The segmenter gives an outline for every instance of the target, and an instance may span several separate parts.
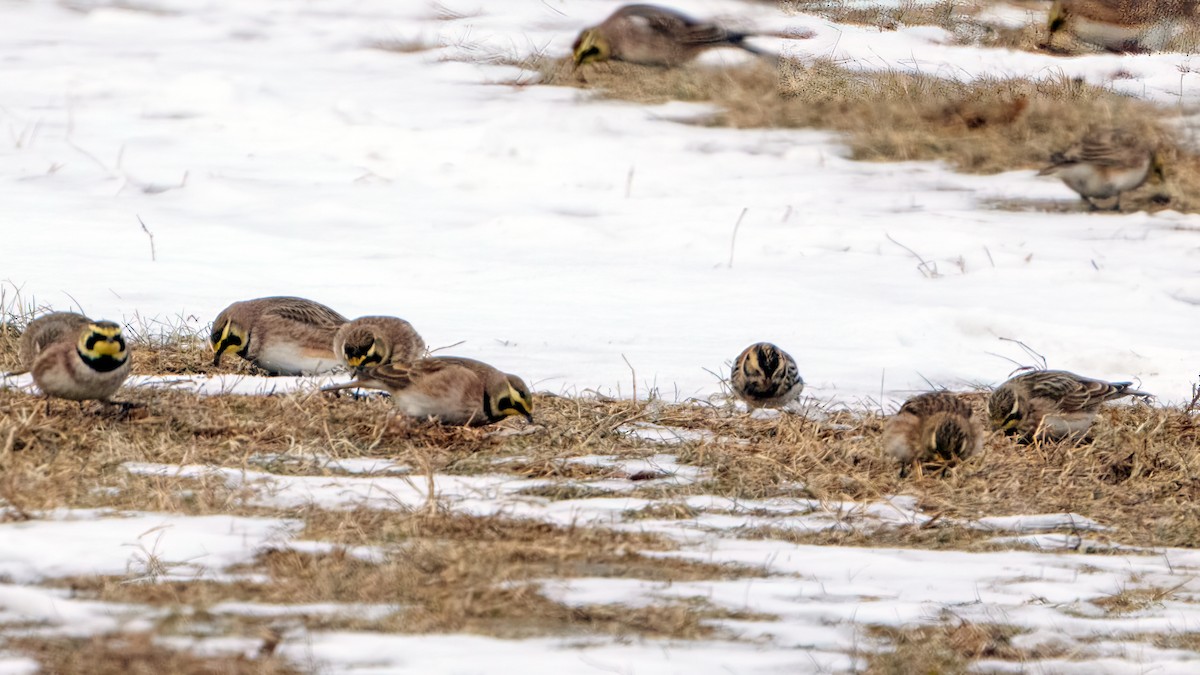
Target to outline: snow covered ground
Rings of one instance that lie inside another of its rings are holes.
[[[199,329],[232,300],[275,294],[310,296],[348,314],[393,313],[411,320],[433,347],[465,340],[455,351],[521,374],[539,390],[630,392],[630,362],[641,390],[682,398],[716,391],[716,371],[750,341],[772,339],[794,353],[815,397],[896,399],[928,386],[999,382],[1023,355],[999,337],[1023,340],[1059,366],[1102,378],[1132,379],[1167,402],[1187,397],[1197,372],[1195,338],[1200,322],[1200,217],[1174,213],[1111,215],[1000,212],[980,207],[995,198],[1076,199],[1066,187],[1028,172],[967,177],[930,163],[868,164],[849,161],[833,135],[819,132],[706,128],[672,121],[705,112],[695,105],[640,106],[593,99],[586,91],[511,86],[519,71],[458,58],[566,52],[575,33],[621,4],[610,0],[310,0],[63,0],[0,0],[0,281],[28,301],[134,322],[181,319]],[[672,585],[635,580],[547,579],[544,592],[566,603],[700,597],[722,607],[775,614],[778,621],[725,622],[741,642],[508,641],[482,637],[324,633],[286,636],[281,653],[329,672],[717,673],[838,672],[861,666],[861,623],[902,625],[953,618],[1018,626],[1028,647],[1072,658],[1040,661],[1032,673],[1195,673],[1200,654],[1133,641],[1139,633],[1184,634],[1200,630],[1200,556],[1189,550],[1129,551],[1099,557],[1027,551],[984,553],[819,547],[732,537],[732,529],[765,526],[805,529],[919,524],[929,517],[903,498],[857,505],[785,500],[749,504],[703,495],[686,500],[696,518],[632,521],[623,514],[649,505],[619,477],[595,482],[612,497],[551,502],[518,494],[538,481],[491,476],[438,476],[439,498],[461,511],[663,532],[684,542],[683,557],[758,566],[761,577]],[[288,519],[68,511],[0,526],[0,624],[41,622],[74,635],[139,627],[155,615],[148,610],[73,599],[64,591],[23,584],[75,574],[219,575],[268,546],[308,546]],[[677,0],[679,8],[767,29],[806,28],[812,40],[763,42],[790,54],[833,56],[849,66],[921,70],[951,77],[1072,74],[1162,102],[1195,103],[1200,94],[1188,55],[1054,57],[950,45],[941,30],[918,26],[890,33],[782,14],[771,3]],[[425,501],[423,480],[390,475],[408,469],[381,462],[336,465],[347,477],[290,476],[233,468],[129,464],[131,474],[216,476],[252,492],[255,505],[394,508]],[[1100,525],[1064,513],[963,523],[1048,549],[1072,546]],[[1142,586],[1176,588],[1171,598],[1129,615],[1108,617],[1092,601]],[[194,384],[200,391],[258,392],[293,382],[219,378]],[[667,454],[649,461],[664,481],[697,481],[702,473]],[[890,237],[937,264],[940,276],[929,279]],[[431,48],[403,53],[371,48],[380,41],[423,43]],[[254,650],[259,644],[213,641],[179,646]],[[297,611],[230,604],[217,613]],[[3,672],[28,672],[30,661],[0,659]],[[642,425],[628,432],[672,440],[672,433]],[[744,58],[738,53],[712,53],[708,65]]]
[[[577,29],[604,16],[619,3],[599,0],[397,2],[256,0],[234,3],[143,0],[127,3],[0,1],[0,124],[7,138],[0,146],[0,278],[39,303],[125,320],[182,318],[200,328],[233,299],[291,293],[321,300],[348,315],[391,312],[411,320],[433,346],[465,341],[455,352],[482,358],[556,393],[594,388],[630,395],[630,361],[644,393],[654,386],[668,399],[715,392],[714,371],[752,340],[775,340],[798,357],[812,394],[823,398],[900,397],[934,383],[950,386],[1003,380],[1023,353],[998,337],[1024,340],[1059,366],[1099,377],[1136,380],[1168,402],[1184,398],[1197,373],[1193,338],[1200,321],[1199,218],[1172,213],[1124,215],[1012,213],[980,209],[981,200],[1007,197],[1076,199],[1062,184],[1023,172],[990,177],[957,175],[933,164],[866,164],[847,161],[834,136],[819,132],[704,128],[669,121],[703,109],[681,104],[651,107],[596,101],[580,90],[508,86],[517,70],[450,59],[566,51]],[[959,77],[988,74],[1079,75],[1166,102],[1197,94],[1189,57],[1180,55],[1055,57],[948,45],[942,31],[922,26],[889,33],[782,14],[772,4],[725,1],[674,3],[683,9],[765,29],[806,28],[817,33],[811,41],[764,41],[788,53],[826,55],[866,68],[916,69]],[[400,54],[368,47],[379,41],[428,43],[433,49]],[[925,279],[912,256],[888,236],[936,263],[942,277]],[[727,50],[709,55],[709,63],[744,58]],[[733,226],[744,208],[748,211],[732,248]]]

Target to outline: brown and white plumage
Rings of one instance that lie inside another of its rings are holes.
[[[1080,40],[1114,52],[1156,51],[1164,48],[1178,25],[1194,16],[1197,4],[1196,0],[1055,0],[1048,15],[1048,27],[1051,41],[1055,34],[1066,29]]]
[[[1055,440],[1083,437],[1091,427],[1098,411],[1103,403],[1129,396],[1150,397],[1147,393],[1131,389],[1132,382],[1109,382],[1087,378],[1067,371],[1038,370],[1013,377],[996,388],[988,399],[989,418],[993,427],[1007,434],[1018,434],[1029,440],[1036,438]]]
[[[771,343],[761,342],[749,346],[739,354],[732,367],[730,380],[734,394],[752,408],[781,408],[797,398],[803,390],[804,383],[798,372],[796,362],[788,353]]]
[[[984,435],[978,419],[972,417],[972,410],[969,404],[956,394],[949,392],[930,392],[910,398],[884,425],[883,444],[886,452],[903,464],[938,462],[945,463],[966,458],[980,451]]]
[[[223,352],[231,351],[273,375],[298,375],[323,373],[338,367],[340,362],[333,352],[333,338],[339,328],[348,321],[344,316],[322,304],[298,297],[276,296],[236,302],[221,312],[214,321],[210,338],[214,354],[213,366],[219,365]]]
[[[426,344],[408,321],[390,316],[368,316],[355,319],[341,326],[334,335],[333,351],[343,364],[353,369],[370,367],[388,363],[410,363],[426,356]]]
[[[33,321],[25,331],[30,335],[29,348],[33,350],[29,370],[38,389],[48,397],[77,401],[93,400],[108,401],[128,377],[131,368],[130,353],[119,325],[109,321],[93,321],[84,317],[67,313],[54,313]],[[26,341],[22,340],[22,356],[26,356]]]
[[[406,416],[423,420],[430,419],[447,425],[480,426],[499,421],[508,416],[519,415],[532,422],[533,400],[528,388],[518,376],[504,373],[485,363],[471,359],[455,357],[430,357],[410,364],[390,363],[364,369],[350,383],[325,387],[323,392],[362,387],[387,391],[391,396],[394,406]]]
[[[80,333],[92,320],[81,314],[70,312],[53,312],[37,318],[28,325],[21,336],[19,346],[19,360],[22,370],[12,374],[19,374],[30,370],[37,355],[49,345],[65,338],[72,342],[77,339]]]
[[[748,34],[730,31],[713,22],[698,20],[672,9],[650,4],[633,4],[621,7],[599,24],[585,29],[579,34],[572,48],[575,67],[588,63],[615,60],[654,66],[678,66],[691,60],[707,49],[725,46],[736,47],[757,55],[765,53],[744,42]]]
[[[1051,165],[1040,171],[1038,175],[1050,175],[1058,177],[1093,207],[1099,208],[1095,200],[1116,199],[1112,208],[1119,208],[1120,193],[1135,189],[1145,183],[1152,173],[1162,177],[1163,168],[1155,150],[1147,140],[1132,131],[1107,127],[1091,129],[1078,143],[1051,157]]]

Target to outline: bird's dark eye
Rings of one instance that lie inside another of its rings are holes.
[[[581,56],[582,58],[586,58],[600,54],[600,48],[593,46],[583,52]]]

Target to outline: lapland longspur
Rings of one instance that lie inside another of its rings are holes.
[[[1038,370],[1013,377],[995,389],[988,400],[988,414],[993,427],[1010,435],[1019,434],[1027,440],[1038,438],[1053,440],[1083,437],[1090,430],[1100,406],[1106,402],[1129,396],[1150,397],[1147,393],[1131,389],[1132,382],[1113,383],[1087,378],[1067,371]]]
[[[697,20],[675,10],[650,4],[633,4],[620,7],[601,23],[583,30],[573,44],[573,59],[576,67],[589,63],[616,60],[646,65],[672,67],[688,62],[707,49],[721,46],[736,47],[757,55],[768,54],[744,42],[749,34],[730,31],[713,22]]]
[[[358,318],[341,326],[335,334],[333,342],[333,351],[343,364],[352,369],[366,368],[387,363],[410,363],[426,356],[426,344],[408,321],[390,316],[368,316]]]
[[[922,394],[908,399],[884,425],[883,444],[886,452],[903,464],[938,462],[943,464],[971,456],[981,450],[984,436],[979,420],[972,417],[972,410],[969,404],[955,393],[940,391]]]
[[[1196,0],[1055,0],[1048,15],[1049,42],[1059,32],[1067,30],[1080,40],[1113,52],[1158,51],[1165,47],[1179,23],[1193,16],[1197,5]]]
[[[455,357],[430,357],[410,364],[388,363],[361,370],[354,381],[344,384],[325,387],[322,391],[335,391],[358,387],[384,390],[390,394],[395,407],[405,416],[423,420],[430,419],[446,425],[481,426],[499,421],[509,416],[521,415],[532,424],[533,398],[526,384],[517,376],[504,373],[485,363],[471,359]]]
[[[730,380],[734,394],[752,408],[781,408],[797,398],[803,390],[804,382],[800,375],[795,361],[788,353],[771,343],[761,342],[749,346],[739,354],[732,367]]]
[[[1077,193],[1094,209],[1101,208],[1096,200],[1112,200],[1111,210],[1119,210],[1121,193],[1138,188],[1153,174],[1160,181],[1164,179],[1164,166],[1152,145],[1137,134],[1127,130],[1104,127],[1091,130],[1075,145],[1051,157],[1051,165],[1038,172],[1040,176],[1056,176]]]
[[[31,322],[22,336],[20,358],[27,367],[37,388],[48,397],[77,401],[96,400],[107,402],[126,380],[131,370],[130,352],[119,325],[110,321],[94,321],[77,314],[57,312],[39,318]]]
[[[218,365],[225,351],[231,351],[273,375],[295,375],[324,373],[341,365],[333,350],[333,339],[339,328],[347,323],[347,319],[325,305],[302,298],[278,296],[236,302],[222,311],[213,323],[210,341],[214,354],[213,365]]]

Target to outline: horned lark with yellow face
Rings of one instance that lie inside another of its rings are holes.
[[[80,315],[67,313],[52,313],[30,323],[22,337],[21,354],[23,364],[28,357],[28,369],[36,386],[48,398],[58,398],[75,401],[97,400],[107,402],[126,380],[131,370],[130,352],[119,325],[110,321],[94,321]]]
[[[798,372],[796,362],[788,353],[771,343],[761,342],[749,346],[739,354],[732,367],[730,380],[734,394],[752,408],[781,408],[797,398],[803,390],[804,383]]]
[[[1055,0],[1048,15],[1049,43],[1060,31],[1067,30],[1080,40],[1114,52],[1158,51],[1164,49],[1180,22],[1192,19],[1196,10],[1197,0]]]
[[[1164,179],[1164,167],[1155,149],[1145,139],[1130,131],[1105,127],[1091,130],[1075,145],[1051,157],[1051,165],[1039,171],[1039,176],[1056,176],[1077,193],[1094,209],[1102,208],[1096,200],[1112,200],[1111,210],[1119,210],[1121,193],[1141,187],[1153,174],[1160,181]]]
[[[220,313],[213,323],[210,340],[214,354],[213,365],[217,366],[226,350],[234,353],[273,375],[302,375],[323,373],[339,367],[340,362],[333,350],[333,339],[339,328],[347,323],[347,319],[327,306],[304,298],[278,296],[235,302]]]
[[[984,434],[978,419],[973,418],[971,406],[955,393],[941,391],[922,394],[908,399],[894,416],[886,422],[883,434],[883,444],[886,452],[904,465],[935,462],[944,464],[963,459],[979,452],[982,447]]]
[[[335,334],[333,344],[334,353],[342,363],[352,369],[366,368],[388,363],[411,363],[425,356],[427,352],[425,342],[408,321],[391,316],[367,316],[358,318],[343,325]]]
[[[621,7],[599,24],[585,29],[579,35],[572,46],[575,68],[590,63],[617,60],[646,65],[672,67],[688,62],[707,49],[724,46],[736,47],[757,55],[767,54],[744,42],[748,34],[729,31],[715,23],[695,19],[673,9],[647,4],[633,4]]]
[[[334,391],[359,387],[388,391],[398,411],[409,417],[422,420],[433,420],[446,425],[481,426],[499,421],[509,416],[520,415],[532,423],[533,399],[526,384],[517,376],[504,373],[489,365],[472,359],[453,357],[430,357],[410,364],[388,363],[364,369],[349,383],[325,387],[322,391]]]
[[[1132,382],[1111,383],[1084,377],[1066,371],[1040,370],[1019,375],[1008,380],[994,390],[988,401],[988,414],[993,427],[1010,435],[1019,435],[1028,440],[1038,439],[1057,440],[1083,438],[1090,429],[1099,409],[1103,403],[1128,396],[1151,397],[1147,393],[1131,389]]]

